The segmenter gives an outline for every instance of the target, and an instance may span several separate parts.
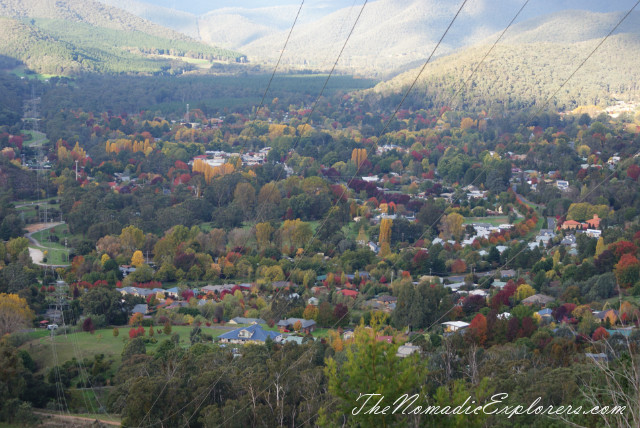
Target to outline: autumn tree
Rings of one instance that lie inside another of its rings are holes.
[[[318,315],[319,310],[316,306],[312,305],[307,305],[303,313],[303,318],[307,320],[316,320]]]
[[[620,286],[624,288],[630,287],[636,282],[637,282],[640,275],[640,262],[633,254],[624,254],[615,266],[614,271],[617,280]]]
[[[258,205],[257,212],[261,212],[264,218],[270,219],[277,215],[279,206],[282,198],[280,191],[275,182],[270,182],[263,185],[258,194]]]
[[[101,265],[103,266],[110,260],[111,260],[110,256],[106,253],[104,253],[101,257]]]
[[[519,301],[534,295],[535,294],[535,290],[528,284],[521,284],[521,285],[517,287],[515,295],[516,300]]]
[[[481,346],[486,342],[487,336],[487,320],[485,316],[480,313],[478,313],[472,320],[468,328],[470,338],[476,343]]]
[[[142,251],[138,250],[133,253],[133,255],[131,259],[131,265],[136,266],[134,267],[139,267],[143,265],[145,260],[144,259],[144,255],[143,257]]]
[[[595,256],[596,257],[603,253],[606,248],[605,244],[604,243],[604,238],[601,236],[598,240],[596,245]]]
[[[457,274],[466,272],[467,268],[466,264],[463,260],[459,259],[455,259],[451,265],[451,272],[453,273],[457,273]]]
[[[123,249],[129,254],[133,253],[134,251],[143,247],[145,240],[145,236],[142,230],[132,225],[125,228],[123,228],[119,237],[120,243]]]
[[[383,218],[381,221],[380,226],[379,241],[380,245],[386,243],[390,245],[391,241],[392,219]]]
[[[453,238],[456,240],[461,240],[464,230],[462,226],[464,218],[463,216],[457,213],[451,213],[446,216],[442,217],[440,225],[440,238],[447,240]]]
[[[272,225],[268,222],[261,223],[257,223],[255,227],[255,231],[257,244],[259,250],[263,250],[271,246],[271,239],[274,229]]]
[[[606,339],[610,337],[610,335],[604,327],[600,326],[594,332],[591,338],[595,341],[599,341],[603,339]]]
[[[31,322],[34,317],[34,313],[29,307],[26,300],[16,294],[12,294],[0,293],[0,337],[20,329],[29,327]]]
[[[89,332],[92,334],[94,333],[95,329],[95,327],[91,318],[92,317],[87,317],[83,322],[82,326],[82,330],[85,332]]]
[[[308,241],[313,236],[313,232],[309,223],[301,221],[299,218],[294,220],[285,220],[281,229],[280,234],[282,243],[285,247],[304,248]]]
[[[359,148],[355,148],[352,152],[351,159],[352,161],[356,166],[359,169],[367,158],[367,150],[363,148],[357,149]]]
[[[143,317],[142,313],[138,313],[140,312],[134,314],[130,317],[128,325],[129,324],[131,326],[137,326],[141,325],[143,318]]]

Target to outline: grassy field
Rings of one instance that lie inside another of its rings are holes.
[[[212,62],[208,60],[204,59],[198,59],[194,58],[182,57],[170,55],[150,55],[151,58],[168,59],[177,60],[194,65],[197,69],[211,69]]]
[[[470,217],[464,218],[463,224],[482,223],[486,223],[495,226],[508,223],[508,216],[495,216],[493,217]]]
[[[46,264],[57,265],[64,265],[69,263],[67,252],[63,249],[57,248],[45,248],[32,246],[30,247],[38,249],[42,251],[47,251],[46,258]]]
[[[53,228],[48,229],[33,233],[32,237],[37,240],[40,244],[49,248],[58,249],[66,249],[64,244],[65,238],[69,240],[72,236],[69,232],[68,225],[61,225]],[[52,236],[54,236],[57,238],[57,242],[53,242],[48,239]]]
[[[30,130],[25,130],[21,132],[32,137],[28,141],[24,141],[24,145],[29,147],[34,146],[36,147],[48,144],[49,141],[44,133]]]
[[[28,351],[38,366],[40,372],[44,372],[53,366],[54,351],[60,364],[74,358],[78,359],[91,358],[97,354],[104,354],[105,358],[113,361],[115,368],[121,365],[121,354],[128,339],[129,326],[119,327],[119,337],[113,337],[113,328],[96,330],[93,334],[82,332],[58,335],[52,341],[45,330],[28,333],[35,338],[23,344],[20,348]],[[188,326],[172,326],[172,333],[180,334],[180,343],[185,347],[189,345],[189,337],[192,327]],[[147,352],[153,352],[160,342],[169,337],[163,334],[158,334],[157,330],[163,328],[156,326],[154,336],[159,343],[147,345]],[[203,331],[211,336],[216,337],[229,330],[203,327]]]
[[[59,212],[59,204],[51,204],[47,202],[40,200],[42,201],[21,201],[15,202],[15,206],[16,205],[28,204],[26,205],[16,207],[17,212],[24,217],[25,222],[38,222],[44,219],[44,214],[40,214],[40,218],[38,220],[38,211],[44,213],[45,209],[49,210],[53,209]],[[38,210],[36,210],[36,206],[40,206]],[[49,215],[49,219],[52,220],[51,216]],[[59,213],[57,219],[59,221]]]

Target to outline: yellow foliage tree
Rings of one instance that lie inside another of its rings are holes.
[[[344,348],[344,344],[341,336],[339,332],[332,329],[329,333],[331,347],[337,352],[341,352]]]
[[[390,244],[387,242],[383,242],[380,247],[380,251],[379,253],[380,257],[384,257],[388,256],[391,252],[390,248]]]
[[[312,305],[307,305],[303,313],[303,318],[307,320],[316,320],[319,312],[319,310],[316,306]]]
[[[111,260],[110,256],[106,253],[102,255],[101,259],[101,263],[104,267],[104,265],[107,261]]]
[[[143,314],[138,312],[132,315],[129,320],[129,325],[132,326],[139,326],[142,324],[143,318]]]
[[[352,152],[351,158],[352,162],[356,165],[356,167],[360,168],[362,164],[367,158],[367,150],[363,148],[355,148]]]
[[[519,286],[518,287],[516,291],[516,298],[519,302],[520,301],[535,294],[535,290],[528,284],[523,284]]]
[[[606,248],[603,237],[601,236],[598,240],[596,246],[595,257],[599,256]]]
[[[381,220],[380,226],[379,241],[380,245],[383,245],[385,243],[390,244],[391,235],[392,221],[393,220],[385,218]]]
[[[461,120],[460,128],[463,130],[466,130],[476,126],[478,122],[468,117],[466,117]]]
[[[142,251],[138,250],[136,251],[135,251],[131,259],[131,264],[136,267],[142,266],[144,263],[144,257]]]
[[[35,316],[33,311],[29,307],[26,300],[16,294],[12,294],[0,293],[0,337],[13,332],[19,329],[29,327],[31,322]]]
[[[463,216],[457,213],[451,213],[446,216],[442,218],[440,226],[441,231],[440,236],[443,239],[448,239],[452,237],[457,240],[461,239],[463,232],[463,228],[462,226],[464,218]]]
[[[257,244],[259,249],[261,250],[265,249],[269,247],[271,243],[271,237],[274,231],[274,229],[269,222],[265,222],[256,224],[255,231]]]

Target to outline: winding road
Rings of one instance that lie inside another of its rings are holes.
[[[39,248],[35,248],[29,247],[29,253],[34,264],[41,266],[52,267],[65,267],[69,266],[68,264],[60,265],[56,265],[43,263],[44,255],[43,251],[40,248],[48,251],[48,248],[40,244],[32,235],[35,233],[55,227],[64,224],[64,222],[52,222],[48,223],[37,223],[26,226],[27,232],[24,236],[29,240],[30,244]]]

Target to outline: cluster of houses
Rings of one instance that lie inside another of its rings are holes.
[[[239,158],[244,166],[252,166],[264,164],[271,149],[271,147],[265,147],[256,152],[250,152],[242,154],[238,153],[229,153],[222,151],[206,151],[204,155],[195,156],[193,160],[189,162],[189,165],[193,165],[195,159],[202,159],[209,165],[213,167],[218,167],[228,162],[232,158]]]
[[[243,326],[225,333],[219,336],[220,343],[227,344],[264,344],[268,338],[277,343],[281,343],[294,342],[300,344],[305,338],[299,334],[310,335],[316,328],[316,322],[313,320],[307,320],[299,318],[290,318],[278,321],[278,331],[266,330],[262,325],[267,323],[259,318],[250,318],[238,317],[229,321],[229,324],[243,324]],[[293,334],[287,334],[293,332]]]
[[[580,222],[573,220],[568,220],[564,221],[560,227],[562,230],[573,231],[582,230],[588,236],[594,238],[599,238],[601,234],[600,226],[601,220],[597,214],[594,214],[593,218],[585,221],[586,222]]]

